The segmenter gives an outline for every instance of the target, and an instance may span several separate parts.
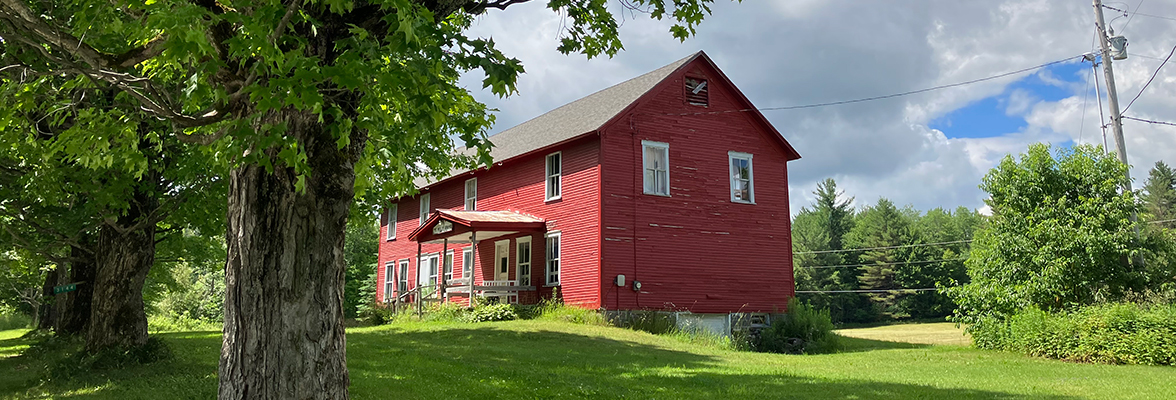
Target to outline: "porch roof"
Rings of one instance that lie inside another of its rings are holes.
[[[495,211],[479,211],[435,210],[425,222],[407,237],[412,241],[434,243],[448,238],[448,242],[459,243],[471,243],[474,237],[473,232],[477,232],[477,240],[489,239],[510,234],[526,232],[543,232],[546,227],[545,221],[540,218],[512,211],[499,210]]]

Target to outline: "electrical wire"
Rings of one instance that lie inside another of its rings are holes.
[[[1121,28],[1120,30],[1120,34],[1124,33],[1126,28],[1130,23],[1133,20],[1134,14],[1133,12],[1128,18],[1128,19]],[[1144,0],[1140,0],[1136,7],[1134,9],[1138,11]]]
[[[1140,96],[1152,82],[1166,63],[1172,58],[1173,54],[1176,54],[1176,46],[1174,46],[1167,57],[1156,69],[1153,74],[1145,84],[1127,106],[1123,109],[1123,113],[1130,109],[1133,104]]]
[[[931,291],[940,290],[940,288],[916,288],[914,289],[870,289],[848,290],[837,290],[815,291],[796,291],[793,293],[802,294],[836,293],[879,293],[902,292],[908,292]]]
[[[1165,125],[1176,126],[1176,123],[1159,121],[1143,119],[1127,116],[1121,116],[1121,118],[1126,119],[1153,124],[1158,124]]]
[[[891,246],[867,248],[831,250],[800,252],[794,252],[793,255],[814,254],[839,253],[842,252],[858,251],[881,250],[913,247],[917,247],[952,244],[967,243],[974,241],[970,239],[965,240],[930,243],[925,243],[906,245]]]
[[[1176,18],[1169,17],[1149,14],[1136,12],[1132,13],[1125,10],[1103,5],[1104,8],[1125,13],[1132,15],[1138,15],[1155,18],[1173,21],[1176,21]]]
[[[886,95],[838,101],[791,106],[740,109],[708,112],[676,113],[658,114],[672,116],[707,115],[713,115],[739,112],[792,110],[814,108],[858,103],[900,97],[977,83],[1009,76],[1067,62],[1084,56],[1078,55],[1071,57],[1017,70],[977,79],[910,91]]]
[[[1166,219],[1168,220],[1149,221],[1145,223],[1151,224],[1155,224],[1171,222],[1176,222],[1176,219]]]
[[[898,262],[884,263],[856,264],[835,265],[825,266],[796,266],[799,268],[822,269],[837,268],[862,267],[893,265],[916,264],[921,264],[941,262],[960,261],[966,260],[966,258],[956,258],[952,259],[929,260],[921,261]]]

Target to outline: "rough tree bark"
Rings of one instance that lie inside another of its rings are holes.
[[[81,249],[71,246],[71,259],[69,277],[66,283],[79,282],[77,290],[60,295],[57,301],[59,305],[55,330],[59,334],[66,334],[71,335],[84,333],[91,316],[91,306],[94,288],[96,269],[92,255]],[[81,243],[89,243],[92,241],[82,238]]]
[[[346,399],[349,382],[346,366],[343,317],[344,259],[343,247],[346,222],[353,197],[354,167],[366,139],[353,134],[350,145],[340,149],[314,113],[284,110],[267,115],[262,122],[287,124],[287,132],[305,149],[311,170],[302,193],[296,190],[297,175],[269,152],[276,166],[272,173],[257,165],[242,166],[231,173],[228,206],[225,318],[223,344],[219,367],[221,399]]]
[[[92,298],[90,323],[86,336],[86,350],[91,353],[110,348],[123,349],[143,346],[147,341],[147,323],[142,294],[142,290],[147,274],[154,262],[155,252],[155,223],[139,223],[150,217],[151,211],[156,210],[158,200],[144,191],[137,189],[127,211],[116,220],[105,223],[99,229],[95,258],[96,267]]]
[[[41,299],[37,304],[36,321],[35,325],[37,329],[49,329],[53,327],[54,315],[55,309],[53,299],[53,288],[57,282],[59,273],[56,268],[47,272],[41,290]]]

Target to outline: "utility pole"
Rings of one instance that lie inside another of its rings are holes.
[[[1132,185],[1130,175],[1130,166],[1128,162],[1121,122],[1122,120],[1118,103],[1117,94],[1114,78],[1106,25],[1104,21],[1103,9],[1101,0],[1093,0],[1093,6],[1095,10],[1097,35],[1100,43],[1105,78],[1106,80],[1113,135],[1115,141],[1118,160],[1126,166],[1124,183],[1126,192],[1132,191]],[[1137,214],[1133,211],[1130,216],[1137,242],[1141,240]],[[1139,266],[1143,267],[1145,262],[1141,253],[1136,260]]]
[[[1095,10],[1097,35],[1100,43],[1103,67],[1107,88],[1113,136],[1116,145],[1117,159],[1124,164],[1129,166],[1122,129],[1121,118],[1113,72],[1108,39],[1104,20],[1101,0],[1093,0],[1093,5]],[[1128,167],[1125,180],[1126,190],[1131,191],[1130,171]],[[1133,215],[1132,221],[1136,220]]]

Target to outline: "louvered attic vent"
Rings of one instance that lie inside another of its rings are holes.
[[[704,107],[708,106],[708,87],[706,79],[689,78],[685,78],[686,92],[686,98],[688,103],[692,105],[704,106]]]

